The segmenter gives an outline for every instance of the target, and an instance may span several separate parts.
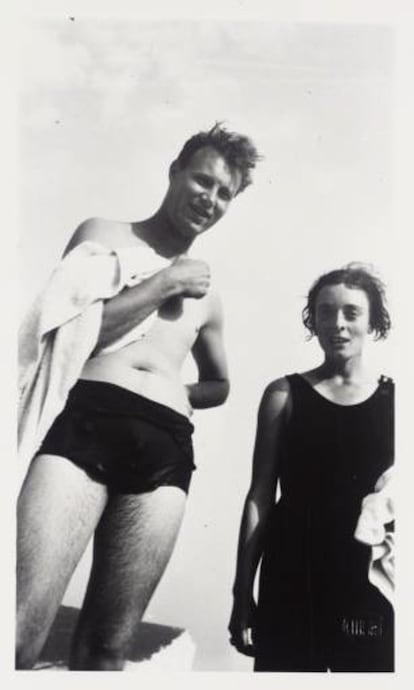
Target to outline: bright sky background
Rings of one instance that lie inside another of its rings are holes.
[[[395,209],[395,33],[389,24],[242,20],[228,19],[145,21],[126,17],[74,16],[70,11],[54,12],[54,18],[26,22],[22,35],[19,127],[19,262],[21,310],[25,308],[56,262],[76,224],[91,216],[131,220],[142,219],[154,211],[166,190],[168,167],[187,137],[219,120],[253,138],[264,157],[255,174],[254,185],[236,199],[226,218],[194,247],[193,254],[211,262],[215,282],[222,295],[226,314],[226,338],[232,381],[231,397],[222,409],[196,413],[196,471],[182,532],[173,559],[147,614],[150,620],[189,628],[198,648],[197,670],[249,670],[252,663],[234,652],[227,644],[227,627],[240,512],[249,479],[257,406],[264,387],[272,378],[316,365],[319,357],[316,343],[306,343],[300,315],[310,283],[322,272],[356,259],[376,265],[387,284],[392,309],[398,269]],[[389,374],[394,372],[393,337],[388,343],[372,346],[373,363]],[[87,564],[85,560],[69,590],[65,602],[79,605]]]
[[[197,469],[185,524],[172,564],[147,614],[156,621],[188,626],[197,643],[197,667],[203,670],[244,669],[251,664],[228,648],[226,630],[240,511],[249,476],[257,406],[264,387],[272,378],[317,364],[317,345],[305,343],[300,314],[307,289],[320,273],[353,260],[373,262],[390,284],[395,270],[392,247],[394,36],[390,27],[222,22],[149,22],[62,18],[28,24],[23,37],[20,121],[22,299],[25,304],[53,266],[75,226],[86,217],[95,216],[132,220],[146,217],[157,207],[166,189],[168,167],[187,136],[220,120],[253,138],[264,157],[256,172],[254,185],[235,201],[229,215],[194,247],[193,254],[210,260],[214,278],[223,296],[226,316],[226,337],[232,380],[232,395],[223,409],[195,414]],[[70,588],[67,599],[76,602],[82,584],[79,577]],[[375,351],[390,355],[386,346],[375,345]],[[205,610],[194,604],[208,600]]]

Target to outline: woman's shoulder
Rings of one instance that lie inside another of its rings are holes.
[[[287,374],[273,380],[266,385],[263,395],[268,396],[276,395],[280,393],[289,393],[290,389],[290,381],[291,375]]]
[[[381,374],[378,378],[378,381],[380,385],[394,387],[395,385],[394,379],[390,376],[385,374]]]
[[[380,399],[386,400],[392,405],[394,404],[395,392],[395,383],[392,377],[387,375],[381,374],[378,379],[378,386],[377,391]]]
[[[264,390],[261,401],[260,410],[267,413],[277,414],[289,406],[291,394],[291,375],[284,375],[268,383]]]

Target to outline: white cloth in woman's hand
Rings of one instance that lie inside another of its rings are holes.
[[[366,496],[362,502],[361,512],[354,535],[357,540],[372,547],[368,575],[369,581],[380,590],[383,595],[393,604],[395,567],[394,560],[394,533],[389,528],[395,517],[394,502],[393,467],[389,469],[381,475],[376,484],[373,493]]]

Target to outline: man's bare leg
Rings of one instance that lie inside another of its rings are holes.
[[[33,462],[23,485],[18,502],[17,567],[17,601],[16,668],[27,669],[34,665],[43,647],[71,576],[87,545],[103,512],[107,499],[106,487],[94,482],[80,469],[66,459],[54,456],[40,455]]]
[[[178,487],[164,486],[152,492],[138,495],[120,495],[111,497],[95,535],[93,566],[85,600],[73,642],[70,663],[71,670],[122,670],[135,632],[153,592],[163,573],[171,555],[181,523],[185,506],[186,494]]]

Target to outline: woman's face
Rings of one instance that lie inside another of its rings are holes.
[[[348,359],[361,354],[368,334],[370,330],[370,306],[368,297],[365,291],[358,288],[350,288],[341,283],[337,285],[327,285],[320,290],[317,296],[315,306],[315,330],[321,346],[327,358],[335,358]]]

